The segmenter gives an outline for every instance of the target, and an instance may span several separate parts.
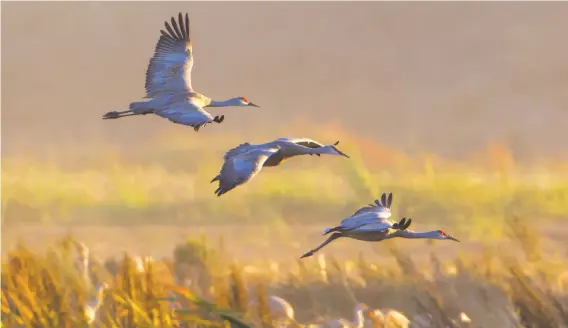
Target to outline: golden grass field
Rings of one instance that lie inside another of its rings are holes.
[[[235,316],[256,327],[270,320],[255,318],[258,311],[248,308],[246,300],[267,293],[285,298],[295,307],[297,322],[313,323],[330,318],[351,318],[355,300],[375,308],[389,307],[404,312],[409,318],[430,313],[435,327],[446,327],[462,311],[470,315],[474,327],[566,327],[568,323],[568,249],[565,239],[568,234],[568,161],[557,159],[526,164],[517,164],[505,146],[497,144],[461,160],[442,159],[430,154],[408,155],[341,130],[338,126],[327,126],[312,136],[325,143],[341,140],[339,147],[353,158],[311,157],[292,159],[279,168],[268,168],[250,182],[217,199],[210,181],[222,164],[221,157],[233,136],[209,137],[207,149],[196,138],[166,135],[143,150],[125,153],[108,149],[75,156],[60,151],[49,156],[13,155],[2,159],[2,323],[4,327],[79,327],[87,325],[82,309],[93,296],[93,286],[82,281],[76,263],[75,239],[91,249],[91,280],[108,283],[95,327],[192,327],[212,325],[240,325],[228,317]],[[390,190],[394,195],[393,207],[394,217],[413,217],[413,230],[443,229],[460,239],[462,243],[391,240],[376,244],[341,239],[320,251],[323,256],[299,261],[298,256],[323,241],[320,232]],[[131,257],[148,255],[156,259],[140,273],[135,272]],[[166,301],[156,300],[176,292],[180,298],[177,305],[187,311],[175,312]]]

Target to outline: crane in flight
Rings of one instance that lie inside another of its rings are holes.
[[[236,97],[223,101],[217,101],[210,98],[193,90],[191,80],[191,74],[194,60],[190,35],[190,24],[188,14],[185,14],[185,18],[179,13],[177,22],[173,16],[170,25],[166,20],[165,27],[167,31],[161,30],[161,35],[147,69],[145,85],[146,92],[145,101],[131,102],[127,111],[112,111],[104,115],[102,119],[115,119],[128,116],[154,114],[168,119],[172,122],[192,127],[197,131],[203,126],[211,122],[221,123],[224,119],[224,115],[214,117],[203,108],[208,107],[226,107],[230,106],[245,107],[260,107],[244,97]]]
[[[262,144],[251,144],[247,142],[227,151],[224,156],[224,163],[219,174],[211,180],[211,183],[219,180],[219,185],[215,192],[218,197],[237,187],[249,181],[266,166],[277,166],[287,159],[295,156],[308,154],[320,156],[322,154],[337,155],[349,158],[350,157],[337,148],[339,141],[332,145],[324,145],[311,139],[305,138],[280,138],[273,141]]]
[[[398,237],[412,239],[429,239],[450,240],[459,242],[459,240],[449,235],[442,230],[436,230],[425,232],[416,232],[408,229],[412,221],[411,219],[402,218],[398,223],[390,220],[391,215],[392,193],[387,194],[383,193],[380,200],[375,200],[374,204],[370,204],[357,210],[353,215],[342,220],[339,226],[325,229],[323,235],[326,235],[333,232],[322,244],[301,256],[303,258],[311,256],[330,243],[338,238],[345,237],[363,241],[377,242],[388,239]]]

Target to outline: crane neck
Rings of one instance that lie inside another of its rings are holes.
[[[362,309],[359,309],[355,310],[355,317],[354,326],[358,328],[363,328],[365,319],[363,314],[363,310]]]
[[[399,233],[402,237],[412,239],[437,239],[438,235],[437,231],[419,232],[412,231],[406,230],[401,230],[403,231],[399,231]]]
[[[232,98],[231,99],[223,101],[221,101],[211,100],[209,105],[205,106],[208,107],[225,107],[234,106],[238,105],[238,99]]]
[[[87,286],[91,286],[91,279],[89,269],[89,262],[88,257],[85,257],[82,261],[81,269],[84,281],[85,281],[86,285]]]

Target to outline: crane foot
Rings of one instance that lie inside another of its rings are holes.
[[[116,111],[112,111],[110,112],[109,112],[104,115],[103,114],[103,119],[115,119],[120,117],[120,114]]]

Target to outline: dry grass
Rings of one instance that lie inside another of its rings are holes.
[[[89,272],[92,277],[91,282],[103,281],[110,286],[103,294],[101,304],[94,325],[102,327],[176,327],[199,326],[224,327],[223,321],[240,321],[237,315],[228,309],[222,309],[198,296],[192,291],[174,284],[175,270],[171,270],[172,265],[167,261],[155,263],[147,262],[142,273],[138,270],[131,257],[126,254],[118,266],[113,270],[109,264],[93,263]],[[84,327],[89,325],[85,310],[96,296],[91,285],[82,280],[82,273],[74,264],[72,253],[73,239],[66,239],[45,254],[32,254],[22,246],[9,254],[2,264],[2,322],[5,327]]]
[[[519,240],[527,254],[526,258],[493,253],[489,250],[483,254],[468,254],[452,261],[443,262],[433,256],[430,267],[422,267],[394,246],[391,250],[396,266],[361,257],[354,261],[337,261],[332,258],[301,261],[295,266],[276,272],[267,267],[251,270],[249,264],[232,261],[221,247],[212,248],[204,238],[192,239],[174,249],[172,261],[166,259],[146,263],[143,272],[138,272],[131,257],[125,254],[117,266],[93,261],[91,272],[92,282],[103,281],[108,284],[95,326],[106,327],[198,327],[232,325],[272,326],[265,303],[267,295],[279,295],[293,304],[298,322],[312,322],[338,316],[349,318],[355,302],[364,302],[374,307],[398,309],[410,317],[429,315],[435,327],[449,326],[456,327],[455,320],[461,311],[468,313],[476,327],[565,327],[568,323],[567,265],[563,259],[555,259],[544,254],[539,259],[529,258],[538,246],[525,235],[518,234]],[[33,254],[21,246],[4,258],[2,265],[2,322],[5,327],[79,327],[87,325],[83,310],[93,296],[92,286],[86,285],[73,262],[73,239],[66,239],[43,254]],[[262,306],[252,309],[247,308],[249,301],[256,298]],[[519,219],[512,224],[519,230],[524,223]]]

